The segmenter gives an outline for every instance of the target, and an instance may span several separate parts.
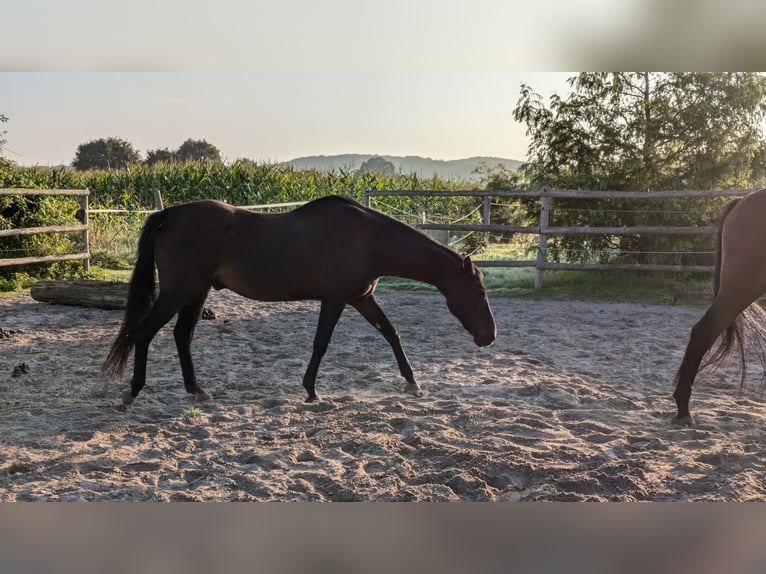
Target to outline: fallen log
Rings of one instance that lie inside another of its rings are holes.
[[[31,287],[30,295],[37,301],[54,304],[113,309],[125,309],[128,292],[128,283],[112,281],[84,280],[44,280],[38,282]]]
[[[54,304],[112,309],[125,309],[130,284],[124,282],[91,280],[43,280],[38,282],[31,287],[30,294],[35,301]],[[201,318],[207,320],[217,319],[216,314],[206,306],[202,313]],[[2,338],[2,330],[0,330],[0,338]]]

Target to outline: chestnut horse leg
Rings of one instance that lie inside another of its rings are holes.
[[[401,345],[400,337],[398,331],[391,323],[378,304],[373,295],[368,295],[364,297],[348,302],[382,334],[393,350],[401,375],[407,382],[405,391],[416,396],[422,396],[422,391],[414,378],[413,370]]]
[[[312,355],[303,379],[303,385],[308,394],[306,402],[315,402],[318,398],[315,389],[316,378],[320,362],[326,351],[331,337],[335,327],[345,307],[345,299],[342,297],[335,297],[331,298],[326,298],[321,301],[321,306],[317,330],[315,336]]]
[[[693,326],[683,359],[677,375],[677,383],[673,396],[677,404],[678,414],[672,419],[673,425],[684,426],[691,426],[693,422],[689,408],[689,403],[693,385],[702,360],[720,335],[735,322],[740,311],[726,310],[721,303],[721,299],[718,296],[700,320]]]
[[[195,395],[196,399],[202,401],[210,398],[208,394],[198,385],[190,350],[190,346],[192,341],[195,327],[201,316],[207,294],[193,303],[185,306],[179,311],[178,318],[173,333],[181,366],[184,383],[187,393]]]

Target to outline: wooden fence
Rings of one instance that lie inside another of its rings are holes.
[[[0,267],[6,266],[74,260],[83,260],[84,269],[87,273],[90,269],[89,214],[133,214],[137,213],[150,214],[163,209],[163,200],[159,191],[154,191],[155,209],[138,210],[116,209],[89,209],[89,189],[40,189],[0,188],[0,196],[16,195],[69,196],[76,196],[81,207],[73,216],[81,224],[0,230],[0,238],[5,237],[29,235],[48,233],[81,233],[84,250],[80,253],[10,258],[0,259]],[[241,206],[245,209],[269,210],[300,206],[307,202],[302,201],[285,203]]]
[[[552,190],[545,188],[539,190],[516,190],[500,191],[478,190],[453,191],[409,190],[365,190],[364,203],[369,207],[371,197],[387,196],[424,197],[476,197],[482,199],[482,224],[448,223],[422,223],[417,226],[424,230],[435,230],[533,234],[538,236],[537,257],[532,260],[477,260],[475,264],[485,267],[535,267],[535,287],[542,287],[544,270],[633,270],[679,272],[713,272],[713,267],[696,265],[568,263],[547,261],[548,236],[570,234],[611,235],[650,234],[683,235],[715,234],[718,229],[714,226],[635,226],[603,227],[581,226],[573,227],[549,226],[550,202],[556,198],[583,199],[614,199],[641,200],[686,198],[741,197],[760,188],[713,191],[660,191],[652,192],[614,191]],[[492,198],[526,197],[539,198],[539,224],[530,226],[495,224],[491,222]]]
[[[533,267],[535,271],[535,287],[542,287],[544,270],[632,270],[686,272],[711,272],[713,267],[696,265],[569,263],[548,261],[548,237],[552,235],[582,234],[622,235],[647,234],[686,235],[715,234],[716,226],[629,226],[607,227],[577,226],[549,226],[551,201],[557,198],[582,199],[620,199],[637,200],[730,197],[741,197],[760,188],[713,191],[658,191],[654,192],[558,190],[543,189],[539,190],[514,190],[500,191],[478,190],[451,191],[413,190],[368,190],[364,192],[364,204],[369,206],[373,197],[395,196],[416,197],[481,197],[482,224],[452,223],[421,223],[417,226],[424,230],[439,230],[468,232],[533,234],[538,236],[536,258],[529,260],[476,260],[477,265],[484,267]],[[80,221],[79,225],[56,226],[0,230],[0,237],[4,237],[48,233],[82,233],[84,252],[70,254],[0,259],[1,266],[83,259],[85,270],[89,270],[89,213],[128,213],[128,210],[92,210],[88,208],[89,190],[41,189],[0,189],[0,195],[60,195],[77,197],[81,207],[76,216]],[[539,198],[539,224],[523,226],[491,223],[491,211],[494,198]],[[294,207],[305,202],[292,202],[280,204],[242,206],[248,209],[268,209]],[[162,209],[162,199],[157,191],[155,199],[157,209]]]
[[[0,237],[6,237],[52,233],[78,233],[82,236],[84,251],[79,253],[11,258],[0,259],[0,267],[5,266],[73,260],[82,260],[86,273],[90,268],[88,208],[89,189],[6,189],[2,188],[0,192],[0,196],[19,195],[66,196],[76,196],[81,207],[72,217],[80,221],[80,224],[61,226],[53,226],[10,229],[0,230]]]

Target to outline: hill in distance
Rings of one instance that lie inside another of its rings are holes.
[[[368,160],[373,157],[380,157],[393,164],[398,172],[405,174],[417,173],[420,177],[429,178],[435,175],[446,180],[475,181],[481,177],[475,171],[482,166],[491,169],[501,165],[510,170],[516,170],[524,162],[506,158],[480,156],[455,160],[439,160],[417,156],[392,156],[369,154],[341,154],[327,156],[321,155],[300,157],[283,163],[291,166],[297,170],[306,170],[329,171],[337,169],[357,170]]]

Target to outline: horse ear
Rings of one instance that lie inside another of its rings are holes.
[[[470,272],[468,273],[473,273],[474,266],[470,258],[470,256],[466,256],[463,260],[462,266],[464,270]]]

